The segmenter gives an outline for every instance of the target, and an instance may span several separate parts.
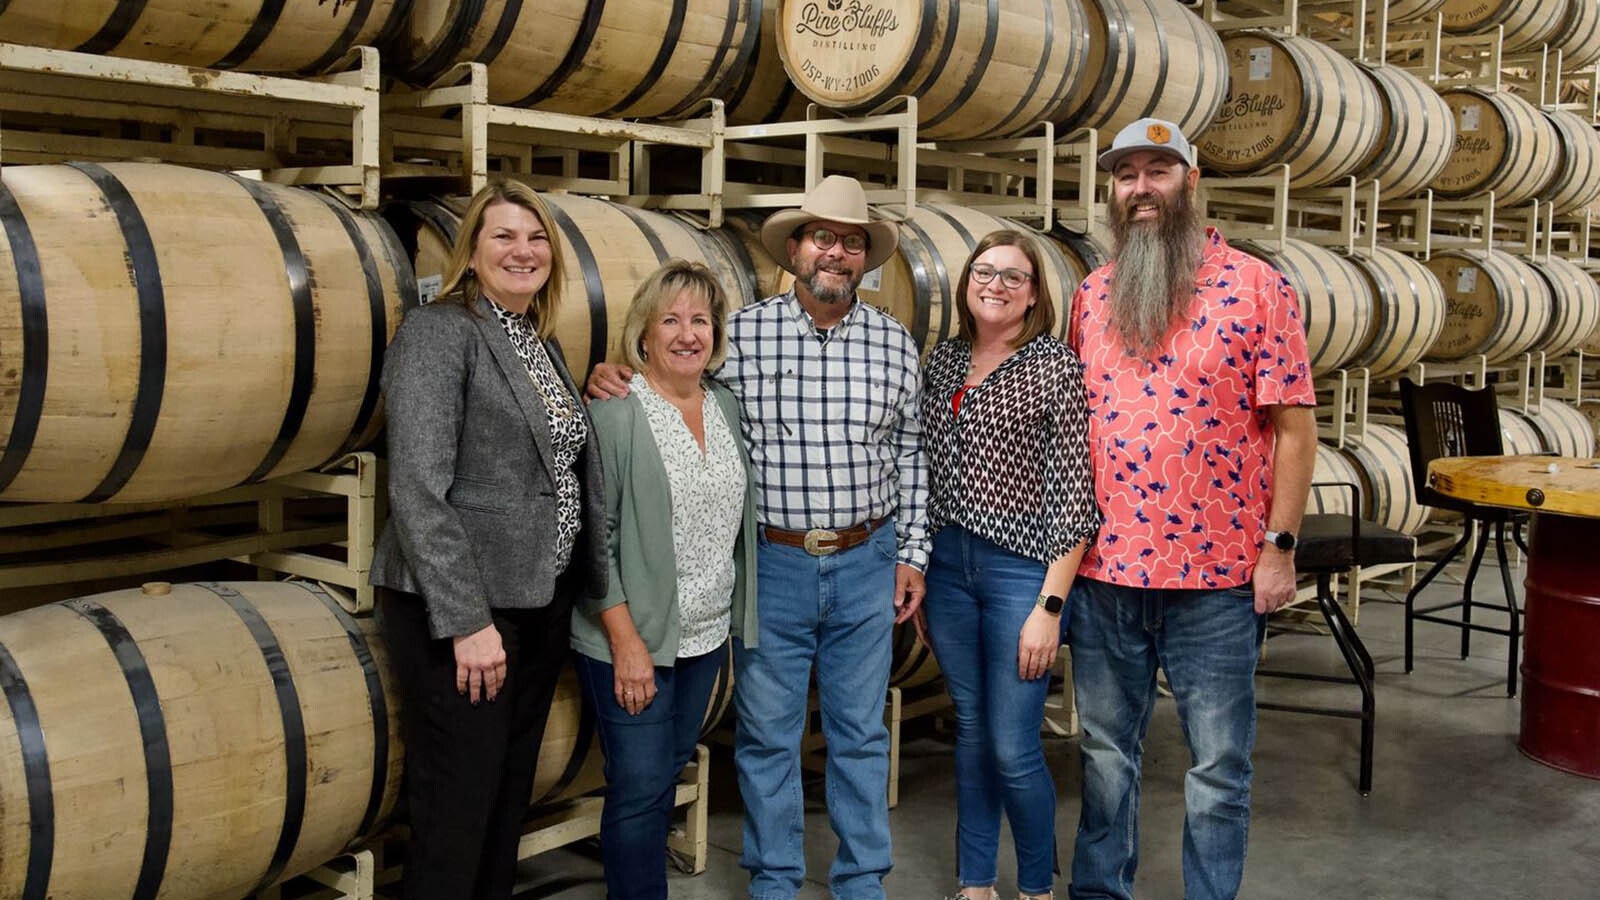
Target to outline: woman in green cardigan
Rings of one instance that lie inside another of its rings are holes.
[[[574,609],[572,643],[585,696],[596,712],[607,780],[600,835],[608,895],[611,900],[666,900],[666,847],[676,776],[692,754],[730,633],[752,646],[757,640],[754,493],[747,452],[740,431],[737,403],[729,392],[706,377],[726,357],[727,298],[715,275],[703,264],[670,259],[635,292],[625,321],[622,350],[634,374],[626,398],[597,401],[590,408],[603,469],[610,548],[609,593]]]

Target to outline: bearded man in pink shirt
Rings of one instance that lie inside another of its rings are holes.
[[[1204,228],[1192,201],[1199,176],[1190,144],[1175,124],[1146,118],[1124,128],[1098,162],[1111,176],[1114,259],[1082,282],[1073,301],[1072,344],[1084,363],[1096,497],[1105,521],[1085,556],[1071,594],[1068,620],[1076,695],[1083,728],[1084,787],[1070,887],[1071,898],[1132,898],[1138,855],[1138,805],[1142,742],[1156,698],[1156,666],[1166,671],[1193,762],[1185,781],[1184,895],[1191,900],[1235,897],[1242,879],[1250,814],[1251,755],[1255,731],[1253,678],[1267,614],[1295,594],[1294,537],[1304,509],[1315,452],[1314,396],[1298,302],[1283,276],[1270,266],[1230,247],[1217,230]]]

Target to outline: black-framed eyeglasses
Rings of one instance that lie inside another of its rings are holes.
[[[867,250],[869,243],[867,237],[859,233],[846,234],[842,236],[827,228],[815,228],[805,233],[820,250],[828,250],[841,243],[845,251],[851,254],[861,254]]]
[[[988,284],[998,275],[1003,286],[1008,289],[1019,289],[1033,280],[1034,276],[1030,273],[1014,268],[997,269],[987,264],[975,264],[970,268],[970,273],[973,280],[980,284]]]

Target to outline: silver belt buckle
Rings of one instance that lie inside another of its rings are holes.
[[[838,546],[821,546],[821,542],[837,542],[839,538],[837,532],[825,529],[812,529],[806,532],[803,543],[805,551],[814,556],[823,556],[830,555],[838,551]]]

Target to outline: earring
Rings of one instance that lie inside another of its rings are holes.
[[[648,360],[648,352],[645,347],[641,345],[638,350],[639,356],[641,360]]]

